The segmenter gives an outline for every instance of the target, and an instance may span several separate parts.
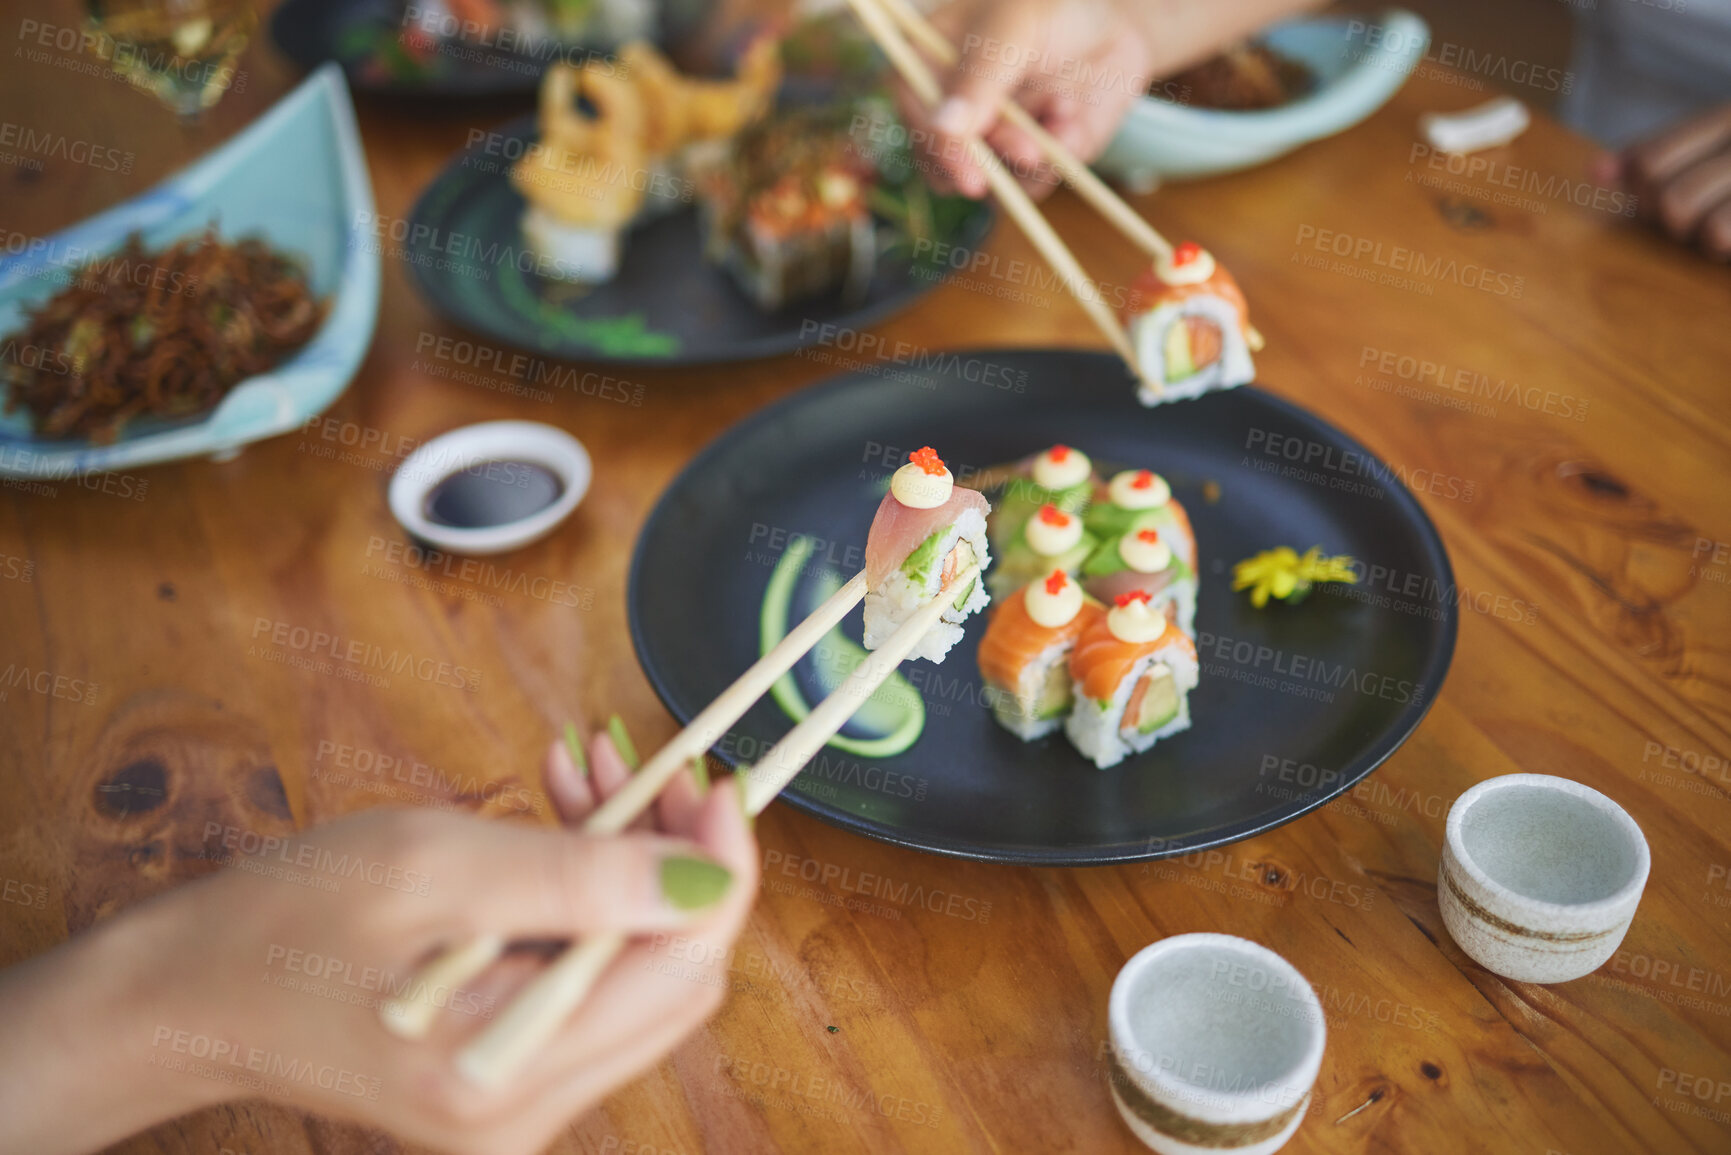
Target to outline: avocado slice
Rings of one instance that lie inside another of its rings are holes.
[[[1189,327],[1185,318],[1179,317],[1168,326],[1163,339],[1163,350],[1167,382],[1177,382],[1194,374],[1197,370],[1192,355]]]
[[[1039,719],[1048,719],[1068,712],[1072,702],[1072,685],[1066,661],[1059,660],[1050,667],[1047,678],[1035,703],[1033,713]]]
[[[1131,703],[1120,726],[1122,730],[1148,734],[1171,722],[1179,713],[1180,699],[1173,671],[1163,663],[1155,663],[1144,676],[1142,682],[1132,694]]]
[[[916,584],[923,585],[930,575],[932,568],[938,560],[938,549],[948,528],[936,531],[922,542],[903,562],[901,568]]]

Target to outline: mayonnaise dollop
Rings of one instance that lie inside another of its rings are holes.
[[[941,474],[930,474],[917,464],[911,462],[898,469],[892,476],[890,490],[892,494],[902,505],[915,509],[932,509],[943,505],[950,499],[954,484],[953,474],[946,468]]]
[[[1083,536],[1083,526],[1080,518],[1047,505],[1028,520],[1024,531],[1028,544],[1037,554],[1047,557],[1058,556],[1074,548]]]
[[[1085,481],[1091,475],[1092,463],[1086,454],[1066,446],[1056,445],[1036,456],[1030,470],[1034,483],[1048,490],[1069,489]]]
[[[1079,612],[1084,601],[1081,587],[1061,569],[1055,569],[1047,575],[1030,583],[1023,595],[1029,618],[1042,627],[1054,629],[1068,624]]]
[[[1165,614],[1152,608],[1149,601],[1139,597],[1132,597],[1120,605],[1115,605],[1107,613],[1108,628],[1115,638],[1128,643],[1139,644],[1155,641],[1166,631],[1168,624]]]
[[[1127,470],[1115,475],[1109,484],[1109,495],[1112,502],[1122,508],[1133,510],[1143,510],[1156,508],[1165,505],[1171,496],[1168,483],[1158,474],[1145,470]]]
[[[1130,569],[1140,573],[1155,573],[1165,570],[1171,563],[1173,555],[1170,547],[1155,530],[1147,528],[1124,534],[1119,540],[1118,551],[1120,558]]]
[[[1176,262],[1173,251],[1156,256],[1153,268],[1155,275],[1166,285],[1186,285],[1199,284],[1208,280],[1216,273],[1216,262],[1207,250],[1196,247],[1192,250],[1196,254],[1183,263]]]

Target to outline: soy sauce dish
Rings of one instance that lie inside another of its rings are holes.
[[[416,540],[453,553],[479,555],[499,553],[524,546],[546,535],[573,511],[584,495],[593,473],[590,458],[582,444],[563,430],[538,422],[496,421],[461,427],[427,441],[406,458],[391,479],[387,498],[394,517]]]

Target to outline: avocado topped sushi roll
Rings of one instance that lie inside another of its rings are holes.
[[[1048,504],[1068,514],[1081,514],[1088,508],[1094,490],[1093,465],[1087,455],[1066,445],[1057,444],[1025,461],[1006,485],[989,523],[989,538],[994,547],[1002,550],[1015,541],[1030,518]]]
[[[1009,542],[993,543],[999,550],[998,564],[987,579],[989,592],[999,598],[1056,569],[1073,574],[1095,551],[1100,541],[1085,530],[1080,514],[1065,512],[1052,504],[1045,504],[1028,520]]]
[[[1074,698],[1067,660],[1084,630],[1105,611],[1063,569],[1053,569],[996,605],[978,649],[978,666],[989,690],[993,714],[1000,724],[1027,742],[1059,729],[1071,709]]]
[[[864,646],[872,650],[881,645],[918,609],[941,595],[953,603],[909,655],[939,663],[963,633],[961,622],[990,603],[984,583],[976,576],[959,590],[949,588],[953,579],[976,561],[983,572],[990,562],[985,523],[991,506],[980,492],[955,485],[953,476],[932,448],[922,447],[895,473],[870,529],[866,549],[866,594],[864,608]]]
[[[1150,607],[1164,613],[1186,633],[1194,637],[1197,581],[1193,565],[1180,551],[1185,549],[1184,541],[1169,527],[1164,534],[1157,526],[1159,519],[1145,514],[1129,531],[1100,545],[1083,563],[1080,574],[1090,595],[1110,603],[1121,595],[1139,590],[1150,595]],[[1189,559],[1195,557],[1193,540],[1187,551]]]
[[[1104,770],[1132,753],[1144,751],[1161,739],[1191,726],[1187,696],[1199,681],[1199,663],[1192,639],[1150,605],[1151,596],[1140,590],[1119,595],[1112,607],[1086,627],[1068,661],[1075,699],[1064,728],[1076,749]]]

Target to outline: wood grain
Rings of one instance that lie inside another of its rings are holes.
[[[1105,993],[1126,956],[1169,933],[1221,930],[1267,943],[1313,980],[1328,1012],[1329,1045],[1312,1109],[1289,1151],[1725,1151],[1731,1131],[1659,1081],[1663,1070],[1731,1080],[1731,892],[1710,868],[1731,866],[1731,565],[1711,562],[1711,543],[1731,541],[1730,276],[1618,215],[1543,194],[1501,204],[1493,180],[1434,172],[1411,153],[1416,115],[1477,99],[1434,71],[1360,128],[1248,174],[1163,190],[1138,205],[1167,235],[1204,241],[1237,273],[1268,342],[1260,379],[1362,439],[1414,481],[1469,591],[1453,673],[1420,731],[1360,789],[1292,825],[1213,855],[1149,866],[1045,871],[942,860],[859,839],[776,807],[759,824],[768,884],[734,960],[735,991],[720,1016],[659,1068],[571,1126],[555,1151],[1138,1151],[1111,1109],[1104,1081]],[[0,609],[4,661],[96,685],[89,705],[13,687],[0,694],[0,877],[47,889],[44,906],[0,905],[0,963],[31,956],[113,909],[204,869],[196,832],[211,819],[269,832],[386,802],[534,809],[536,753],[568,718],[592,725],[617,709],[646,748],[674,732],[634,660],[622,613],[628,548],[663,485],[718,429],[830,371],[811,356],[696,371],[623,373],[640,406],[563,391],[548,405],[436,376],[417,344],[462,332],[432,317],[388,259],[379,334],[361,373],[321,427],[252,447],[235,460],[155,467],[140,501],[63,482],[45,494],[0,490],[0,576]],[[1553,988],[1502,981],[1466,959],[1442,929],[1433,887],[1446,807],[1474,781],[1515,770],[1566,774],[1612,795],[1639,820],[1653,848],[1653,880],[1621,952],[1600,974]],[[580,587],[577,607],[397,558],[383,489],[399,443],[480,418],[550,420],[580,435],[595,456],[596,486],[562,531],[498,564]],[[7,228],[40,236],[139,189],[241,126],[294,80],[267,48],[247,53],[250,84],[190,131],[121,86],[26,62],[0,70],[0,99],[34,126],[136,152],[126,177],[51,162],[43,173],[4,172]],[[916,348],[1098,344],[1084,314],[1060,294],[982,273],[961,276],[879,331]],[[115,1147],[118,1152],[397,1152],[391,1138],[248,1101],[180,1120]],[[401,215],[466,133],[510,111],[445,121],[411,108],[362,107],[361,122],[381,214]],[[398,677],[374,686],[292,667],[267,639],[277,621],[478,669],[474,693]],[[1137,273],[1137,258],[1107,226],[1061,195],[1048,213],[1108,293]],[[1544,119],[1492,161],[1582,184],[1588,144]],[[847,891],[798,878],[806,863],[874,874],[945,898],[847,908]],[[421,783],[339,767],[344,750],[425,765]],[[988,248],[1002,267],[1035,258],[1014,230],[1000,229]],[[1519,295],[1470,287],[1467,265],[1519,279]],[[1333,260],[1418,281],[1418,290],[1349,276]],[[1500,399],[1452,390],[1458,372],[1486,375]],[[1426,254],[1427,277],[1393,269],[1395,246]],[[1445,366],[1421,381],[1400,377],[1401,358]],[[1324,230],[1347,237],[1345,258],[1314,247]]]

